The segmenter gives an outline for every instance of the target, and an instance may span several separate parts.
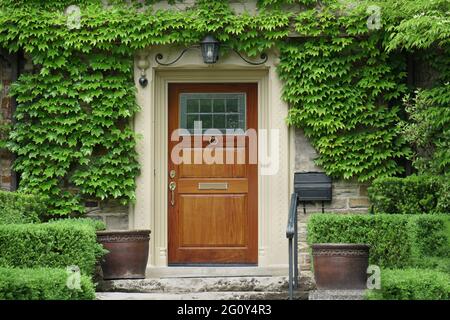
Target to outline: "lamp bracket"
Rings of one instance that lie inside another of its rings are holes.
[[[259,62],[257,62],[251,61],[247,59],[243,56],[236,50],[231,48],[231,50],[235,52],[239,57],[247,63],[251,65],[261,65],[267,62],[268,58],[267,54],[265,53],[261,53],[260,57],[261,61]]]
[[[165,63],[160,61],[165,58],[164,57],[161,53],[156,54],[155,59],[156,63],[163,66],[169,66],[174,64],[179,61],[188,50],[194,49],[198,49],[201,47],[197,45],[198,46],[193,46],[183,49],[179,56],[174,59],[173,61]],[[225,47],[230,49],[236,53],[239,57],[247,63],[251,65],[261,65],[267,62],[268,60],[268,56],[266,53],[262,53],[260,56],[261,61],[257,62],[253,61],[247,59],[236,50],[232,48],[228,47]]]
[[[155,59],[156,62],[160,65],[165,66],[169,66],[175,63],[180,60],[183,55],[189,50],[193,49],[197,49],[200,47],[198,46],[193,46],[183,49],[179,56],[172,61],[170,62],[164,63],[160,61],[164,58],[163,54],[160,53],[156,54]]]

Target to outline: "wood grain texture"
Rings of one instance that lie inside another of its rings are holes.
[[[205,137],[201,143],[194,146],[194,137],[187,141],[191,146],[177,146],[182,138],[177,136],[171,137],[173,131],[179,128],[179,98],[181,93],[229,93],[246,92],[247,128],[257,129],[257,84],[242,83],[234,84],[169,84],[169,159],[168,170],[175,170],[176,174],[175,178],[169,178],[169,183],[174,182],[178,185],[174,192],[174,205],[171,204],[172,194],[168,189],[168,205],[169,265],[186,264],[257,264],[258,224],[258,211],[257,204],[258,186],[257,163],[249,164],[249,143],[248,138],[229,136],[223,138],[214,146],[209,144],[209,137]],[[228,187],[224,190],[199,190],[199,183],[226,183]],[[178,164],[180,159],[176,157],[190,158],[189,163]],[[172,150],[175,155],[173,160]],[[216,160],[211,162],[211,157]]]

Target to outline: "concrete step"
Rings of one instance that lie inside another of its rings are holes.
[[[132,293],[171,293],[175,294],[188,293],[230,292],[261,292],[265,293],[272,292],[286,293],[288,289],[288,278],[277,276],[247,276],[245,277],[202,277],[180,278],[153,278],[134,280],[111,280],[99,282],[97,286],[97,292]],[[314,289],[315,285],[311,272],[301,272],[299,282],[300,286],[299,290],[306,291]]]
[[[141,293],[119,292],[100,292],[96,293],[96,299],[99,300],[287,300],[288,296],[287,292],[262,292],[248,291],[246,292],[199,292],[177,293]],[[293,298],[299,300],[304,300],[308,299],[308,291],[296,291]]]

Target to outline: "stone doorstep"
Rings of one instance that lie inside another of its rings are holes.
[[[139,293],[117,292],[102,292],[96,293],[96,299],[99,300],[288,300],[288,292],[249,292],[202,292],[180,293]],[[294,291],[294,300],[308,300],[308,291]]]
[[[262,294],[269,293],[287,293],[288,289],[288,278],[277,276],[255,276],[253,277],[204,277],[182,278],[154,278],[130,280],[109,280],[99,282],[97,286],[97,292],[102,293],[137,293],[160,294],[165,293],[176,294],[197,293],[220,292],[258,292]],[[299,290],[306,291],[314,289],[315,285],[312,273],[303,270],[300,274],[300,286]]]

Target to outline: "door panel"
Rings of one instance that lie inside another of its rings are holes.
[[[248,129],[257,129],[257,84],[247,84],[169,84],[169,179],[168,202],[169,265],[186,264],[257,264],[257,192],[257,163],[249,163],[251,149],[250,138],[243,133]],[[211,132],[205,129],[218,129]],[[184,130],[175,133],[180,128]],[[232,132],[226,130],[236,130]]]
[[[180,224],[183,228],[180,243],[181,247],[185,248],[194,247],[245,247],[246,243],[245,234],[245,216],[241,214],[246,208],[246,195],[242,194],[238,195],[232,194],[227,195],[219,194],[212,196],[202,194],[200,195],[182,195],[180,198]],[[191,210],[195,210],[195,214],[191,214]],[[208,225],[208,229],[203,227]],[[222,227],[227,224],[226,228]]]

